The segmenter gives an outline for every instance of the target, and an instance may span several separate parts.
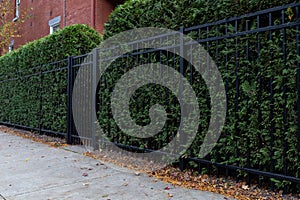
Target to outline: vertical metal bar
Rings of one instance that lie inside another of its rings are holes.
[[[297,104],[297,138],[298,142],[297,146],[298,152],[298,163],[300,163],[300,63],[298,59],[297,64],[297,97],[298,95]],[[296,40],[297,56],[300,56],[299,39],[299,24],[297,24],[296,29]],[[296,10],[296,19],[299,19],[299,8],[297,5]],[[298,178],[300,178],[300,167],[298,167]],[[300,184],[298,184],[298,193],[300,193]]]
[[[189,63],[190,77],[190,84],[193,88],[193,81],[194,83],[193,76],[194,71],[192,63],[193,61],[193,56],[191,52],[193,52],[193,44],[190,44],[189,52],[188,53],[190,54]]]
[[[208,52],[204,55],[206,55],[206,66],[204,66],[208,69],[210,68],[210,64],[209,53],[208,55],[209,51],[209,47],[210,47],[208,40],[207,39],[206,46],[206,52]],[[210,94],[209,96],[209,91],[207,91],[206,98],[206,102],[208,107],[210,107],[210,98],[209,100]],[[211,164],[208,163],[206,166],[207,168],[207,172],[210,176],[211,172]],[[210,29],[209,31],[209,26],[207,26],[206,29],[206,39],[210,38],[209,37],[209,35]],[[209,78],[211,77],[210,70],[207,70],[208,73],[207,76]],[[211,157],[209,153],[207,156],[206,156],[208,160],[211,160]],[[210,81],[209,79],[208,81]]]
[[[142,60],[141,65],[145,64],[145,60],[149,57],[149,53],[145,52],[143,55],[143,59]],[[144,149],[150,147],[148,146],[153,145],[151,144],[149,145],[150,141],[148,140],[146,141],[145,142]],[[144,110],[145,107],[145,97],[143,94],[143,97],[141,105]],[[142,72],[143,74],[142,75],[143,79],[145,79],[146,71],[144,70]],[[143,155],[142,159],[144,159],[145,154],[141,154]],[[148,39],[148,43],[149,45],[149,41]]]
[[[137,52],[136,57],[136,66],[140,66],[140,65],[142,58],[141,58],[143,54],[143,49],[140,49],[139,45],[140,47],[138,40],[136,43],[136,48]],[[139,107],[139,102],[138,100],[136,104],[135,102],[135,108],[137,113],[138,113],[140,108]],[[131,141],[130,146],[136,146],[138,145],[133,142],[132,143]],[[137,77],[141,77],[140,76],[137,72]],[[139,146],[138,148],[140,148]],[[143,155],[144,157],[144,154]]]
[[[180,55],[183,55],[184,53],[184,42],[182,34],[184,34],[184,28],[182,27],[180,27]],[[183,75],[184,75],[184,60],[182,56],[180,56],[180,74]],[[180,83],[180,104],[182,101],[182,94],[184,87],[183,89],[183,85],[181,81]]]
[[[248,75],[250,70],[249,69],[249,39],[247,38],[246,43],[246,63],[247,61],[246,68],[246,80],[249,84],[249,75]],[[246,156],[247,160],[246,167],[249,168],[250,168],[250,139],[248,135],[246,135],[246,137],[247,145],[246,143],[247,149],[247,154]],[[250,112],[249,101],[249,97],[245,97],[247,98],[246,108],[247,106],[247,114],[248,116]],[[247,173],[247,183],[249,186],[251,182],[250,178],[250,175],[251,174]],[[249,20],[246,20],[246,31],[250,30],[249,29]],[[250,125],[250,121],[249,117],[247,117],[246,122],[247,126],[249,126]],[[247,37],[248,37],[249,36],[245,36]]]
[[[287,98],[286,79],[284,73],[283,76],[283,92],[284,104],[283,113],[284,131],[284,149],[283,156],[284,164],[283,162],[284,167],[283,171],[284,175],[287,175],[287,142],[286,138],[287,126]],[[286,66],[286,28],[284,28],[282,30],[283,38],[282,45],[283,55],[284,69]],[[283,9],[281,19],[282,17],[282,24],[286,23],[285,22],[285,13]],[[285,187],[284,185],[284,193],[286,193],[287,189],[286,185]]]
[[[42,127],[42,123],[43,109],[43,79],[42,66],[40,66],[40,88],[39,93],[40,91],[39,101],[40,105],[39,106],[39,123],[38,121],[39,127],[39,134],[41,134]]]
[[[107,132],[111,139],[111,142],[115,143],[116,141],[117,143],[116,139],[115,135],[117,134],[112,133],[115,131],[112,131],[112,125],[110,121],[113,116],[112,117],[112,113],[111,115],[108,114],[110,113],[106,113],[110,116],[108,118],[107,131]],[[108,86],[107,76],[101,76],[101,78],[103,78],[104,87],[102,88],[106,88],[109,87],[109,84]],[[107,95],[104,93],[105,89],[103,92],[102,100],[102,104],[100,105],[105,106],[106,103],[105,100],[107,101]],[[111,148],[108,142],[108,151]],[[110,60],[113,56],[112,54],[111,58],[109,58]],[[111,92],[110,89],[111,88],[109,88],[109,92]],[[126,66],[128,61],[127,59]],[[101,55],[103,55],[102,53]],[[105,62],[107,62],[106,60]],[[111,87],[111,84],[110,86]]]
[[[190,61],[189,65],[190,69],[190,84],[192,87],[194,79],[193,74],[194,73],[193,66],[191,63],[193,60],[193,56],[190,52],[190,59],[189,57]],[[192,52],[193,50],[193,46],[191,43],[190,48],[190,50],[188,51]]]
[[[228,82],[228,76],[226,76],[225,83],[226,99],[228,99],[228,87],[229,89]],[[228,65],[228,54],[227,52],[225,56],[226,64],[226,74],[230,73],[229,72]],[[225,170],[225,178],[227,179],[229,175],[229,170],[227,166]],[[225,35],[228,36],[228,24],[226,21]],[[225,159],[226,163],[229,159],[229,156],[228,151],[226,151]],[[225,131],[225,138],[228,138],[229,134],[228,132],[228,128],[226,128]],[[226,41],[226,52],[228,49],[228,44],[227,39],[225,39]]]
[[[99,111],[99,113],[102,113],[102,104],[103,104],[101,88],[102,80],[102,76],[99,75],[99,79],[98,77],[99,82],[97,83],[101,84],[99,86],[99,90],[97,94],[96,92],[96,95],[98,99],[97,103],[98,103],[97,107],[97,111]],[[99,148],[104,149],[108,148],[107,147],[105,142],[103,138],[103,136],[104,132],[99,130],[100,131],[96,133],[99,133],[99,140],[98,138],[99,144]],[[103,55],[102,50],[101,53],[98,54],[98,66],[97,66],[99,71],[101,71],[102,65],[101,65],[102,63],[102,59],[101,61],[102,57],[99,55]],[[98,131],[97,129],[96,131]],[[99,125],[100,127],[100,124]]]
[[[150,52],[148,52],[145,54],[146,56],[145,62],[144,60],[142,64],[146,64],[144,63],[148,64],[152,62],[149,61],[151,61],[150,56],[151,56]],[[147,148],[151,147],[153,148],[154,146],[152,142],[148,140],[147,141]],[[145,103],[146,99],[144,97],[143,102],[143,108],[145,108],[145,106],[147,103]],[[150,40],[148,40],[147,43],[147,47],[150,47]],[[143,76],[146,77],[145,74],[148,72],[146,71],[142,71],[144,72]],[[148,102],[149,104],[149,101],[147,101]],[[144,157],[144,154],[143,155]]]
[[[168,105],[172,102],[169,102],[171,94],[170,96],[170,93],[167,93],[164,103],[166,105]],[[165,51],[166,57],[165,55],[166,59],[165,65],[168,66],[170,65],[169,64],[169,51]],[[169,72],[170,74],[169,69],[169,67],[167,69],[167,71],[166,76],[168,82],[169,80]],[[168,139],[173,137],[174,135],[174,133],[170,133],[170,137]],[[166,36],[166,41],[169,41],[169,36]]]
[[[216,54],[215,63],[218,69],[219,65],[219,40],[216,40],[216,52],[215,52]],[[216,148],[218,148],[215,152],[216,160],[216,162],[220,163],[219,162],[219,147],[217,145]],[[216,166],[216,172],[218,179],[220,174],[219,167],[219,166]],[[215,34],[216,38],[219,34],[219,29],[217,24],[216,29],[216,36]]]
[[[261,85],[261,69],[259,66],[258,71],[258,87],[259,87],[258,91],[258,95],[257,99],[258,101],[258,105],[262,104],[261,103],[262,83]],[[257,60],[259,64],[260,61],[260,49],[261,51],[260,36],[258,32],[257,35],[257,50],[258,56]],[[262,115],[260,106],[258,106],[258,118],[259,130],[262,130]],[[260,150],[262,147],[262,139],[260,135],[261,134],[258,134],[258,138],[259,142],[258,147]],[[258,184],[260,188],[262,186],[261,177],[259,174],[258,179]],[[257,19],[257,28],[260,28],[260,17],[258,14]],[[261,170],[261,165],[259,162],[259,170]]]
[[[68,71],[67,88],[67,139],[66,137],[67,141],[68,144],[72,144],[72,140],[73,128],[74,124],[72,112],[72,93],[74,80],[73,79],[73,71],[72,67],[73,65],[72,60],[73,62],[73,58],[74,57],[70,56],[68,58],[68,67],[67,65]]]
[[[159,56],[160,70],[160,80],[162,80],[164,78],[162,72],[161,65],[165,63],[163,63],[162,55],[163,57],[162,51],[160,48],[159,52]],[[163,141],[161,140],[159,147],[160,148],[164,147],[163,146]],[[160,37],[160,46],[164,45],[163,44],[162,41],[162,37]],[[160,100],[162,103],[163,96],[162,98],[162,93],[160,93]],[[166,134],[168,134],[167,132]]]
[[[180,59],[180,73],[183,77],[184,73],[184,61],[182,56],[184,53],[184,42],[182,34],[184,34],[184,27],[180,27]],[[183,86],[182,80],[180,80],[179,97],[179,102],[181,106],[182,104],[182,100]],[[181,158],[180,159],[180,169],[183,170],[185,169],[186,161],[185,159]],[[182,131],[183,130],[179,130],[180,136],[180,142],[181,144],[185,144],[185,141],[182,141],[184,137]]]
[[[200,27],[197,31],[198,36],[197,40],[199,44],[200,43],[200,44],[201,46],[202,44],[201,45],[200,41],[201,39],[201,29]],[[203,167],[204,163],[203,165],[201,162],[198,162],[198,172],[202,173]],[[201,55],[201,50],[200,48],[199,55]],[[202,63],[199,64],[202,65]]]
[[[88,79],[88,73],[85,71],[87,70],[85,65],[83,65],[82,68],[85,72],[81,80],[80,85],[80,96],[79,100],[81,105],[86,103],[84,99],[84,97],[87,97],[87,92],[86,88],[88,87],[88,83],[86,83]],[[81,58],[77,58],[72,61],[74,66],[75,64],[76,66],[76,70],[79,70],[78,65],[83,62],[82,61]],[[90,125],[88,123],[84,123],[83,125],[82,123],[82,131],[85,137],[88,132],[86,127]],[[88,122],[87,118],[88,118],[87,114],[86,113],[88,112],[84,112],[84,113],[80,115],[81,121],[86,121]],[[76,140],[76,144],[77,143],[83,144],[81,142],[85,143],[85,139],[80,141],[80,139],[76,139],[74,137],[73,141],[73,143],[75,142],[74,140]]]
[[[81,142],[82,142],[87,146],[91,148],[93,148],[93,137],[92,113],[92,109],[94,101],[93,96],[92,98],[93,90],[92,92],[93,88],[93,64],[91,64],[91,60],[93,56],[94,55],[88,55],[86,60],[85,61],[80,58],[80,63],[83,64],[87,72],[87,76],[84,81],[87,83],[88,87],[84,88],[85,97],[87,97],[91,100],[88,102],[87,102],[89,106],[86,115],[86,121],[87,119],[85,135],[85,136],[90,139],[83,139],[82,137]]]
[[[275,132],[274,113],[274,100],[273,81],[273,73],[270,78],[269,84],[270,90],[270,128],[271,146],[271,156],[270,154],[271,162],[270,171],[273,172],[275,171],[275,163],[273,158],[274,154],[274,149],[273,149],[275,138],[274,134]],[[269,13],[269,26],[272,26],[272,13]],[[273,51],[274,50],[270,49],[270,62],[272,62],[272,59]],[[269,34],[269,41],[272,41],[272,32],[270,29]],[[274,190],[274,183],[275,182],[271,181],[271,190]]]
[[[179,70],[177,68],[176,54],[172,53],[170,57],[171,57],[172,61],[170,62],[172,65],[174,69],[174,71],[170,73],[173,73],[173,80],[171,81],[175,82],[176,81],[175,78],[175,70]],[[176,41],[176,37],[171,37],[171,38],[173,41],[173,49],[172,47],[173,52],[176,52],[176,46],[178,41]],[[178,144],[177,140],[175,140],[174,151],[176,148],[176,147]],[[173,137],[177,137],[178,131],[176,131],[175,133],[174,131]],[[171,102],[175,105],[177,102],[173,97],[173,102]],[[179,168],[182,170],[183,168],[184,167]]]
[[[236,93],[235,98],[235,127],[235,136],[238,136],[240,133],[238,126],[237,127],[239,120],[239,113],[238,115],[239,109],[239,75],[238,77],[239,69],[239,53],[238,48],[239,50],[238,43],[238,37],[236,37],[235,40],[235,59],[236,57],[235,64],[235,75],[236,79],[235,84]],[[236,143],[236,158],[240,157],[239,156],[239,142],[237,138]],[[235,31],[237,34],[238,30],[238,22],[239,21],[235,20]],[[236,175],[236,181],[240,180],[239,179],[238,175]],[[236,161],[237,165],[238,167],[239,165],[239,161]]]

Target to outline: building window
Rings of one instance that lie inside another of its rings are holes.
[[[13,21],[17,21],[20,17],[20,0],[15,0],[15,19],[14,17]]]
[[[56,31],[60,29],[60,28],[59,24],[51,26],[50,27],[50,34],[52,34]]]
[[[9,48],[9,52],[13,51],[14,49],[14,40],[11,40],[10,43]]]
[[[48,24],[50,28],[50,34],[51,34],[60,29],[60,25],[61,17],[59,16],[57,17],[56,17],[48,21]]]

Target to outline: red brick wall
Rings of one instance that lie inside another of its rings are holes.
[[[66,26],[74,24],[86,24],[96,29],[100,33],[102,33],[104,28],[104,24],[112,10],[114,9],[116,5],[123,1],[117,0],[95,0],[95,11],[94,15],[95,21],[95,27],[93,27],[92,18],[93,18],[92,9],[92,0],[48,0],[50,1],[42,0],[21,0],[21,11],[24,13],[25,10],[27,10],[27,14],[31,15],[25,22],[22,26],[20,32],[21,38],[15,38],[15,49],[22,45],[26,43],[48,35],[50,32],[50,28],[48,24],[48,21],[58,16],[62,16],[61,17],[60,27],[63,28],[66,24]]]
[[[67,0],[66,3],[66,24],[67,26],[73,24],[86,24],[90,26],[91,26],[91,0]]]
[[[27,15],[31,15],[25,21],[22,25],[21,31],[20,32],[21,38],[15,38],[15,48],[17,48],[21,45],[34,40],[45,36],[49,34],[50,30],[48,23],[49,20],[55,17],[63,14],[63,0],[44,1],[38,0],[21,0],[21,10],[23,13],[27,11]],[[61,26],[62,28],[62,21]]]
[[[96,0],[95,9],[95,20],[96,18],[95,28],[99,33],[103,33],[104,28],[104,24],[107,20],[109,16],[109,14],[113,11],[117,4],[113,1],[109,0]]]

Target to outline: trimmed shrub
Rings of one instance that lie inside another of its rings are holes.
[[[227,24],[223,23],[199,30],[186,32],[191,37],[198,40],[216,62],[226,85],[228,105],[226,124],[216,147],[207,158],[215,162],[220,162],[224,164],[235,165],[297,177],[299,166],[297,140],[297,87],[296,82],[297,64],[300,58],[297,54],[297,31],[295,27],[270,31],[255,32],[238,36],[224,37],[233,34],[261,28],[266,28],[270,25],[274,26],[283,22],[294,22],[298,19],[294,16],[296,10],[286,8],[285,13],[277,12],[272,12],[272,20],[267,13],[260,16],[258,21],[257,17],[237,19],[237,28],[234,20]],[[264,1],[253,0],[245,1],[229,1],[179,0],[174,1],[152,0],[129,0],[116,8],[105,25],[105,39],[124,31],[135,28],[144,27],[161,27],[177,30],[182,26],[189,27],[216,21],[294,2],[294,0]],[[142,90],[147,93],[137,92],[130,103],[133,120],[138,124],[146,125],[150,123],[149,114],[149,108],[156,103],[162,103],[165,107],[172,122],[168,122],[161,133],[150,139],[145,140],[124,136],[114,121],[109,108],[105,111],[100,112],[102,126],[106,129],[111,130],[108,134],[113,141],[143,148],[158,149],[163,147],[178,130],[174,130],[174,125],[178,125],[178,121],[174,120],[178,117],[179,106],[172,96],[162,89],[154,89],[152,84]],[[186,153],[191,157],[197,157],[208,126],[210,115],[210,108],[207,89],[200,75],[189,69],[187,62],[184,69],[185,78],[193,77],[193,88],[199,98],[199,105],[201,109],[201,116],[198,134],[192,145]],[[101,94],[101,98],[107,98],[108,103],[110,99],[109,92],[113,90],[113,86],[128,69],[142,63],[153,62],[160,62],[178,69],[179,58],[169,53],[163,52],[134,56],[133,60],[126,61],[126,66],[116,62],[114,67],[110,69],[108,79],[113,83],[106,85],[108,94]],[[270,179],[279,188],[292,183]],[[223,37],[222,41],[215,39],[204,41],[208,38]],[[242,177],[248,175],[239,170],[237,174]],[[194,162],[190,162],[194,166],[198,166]]]
[[[102,37],[93,29],[81,24],[72,25],[60,30],[55,32],[52,34],[37,40],[30,42],[14,51],[11,52],[5,55],[0,58],[1,69],[7,68],[3,66],[18,66],[18,69],[27,69],[31,67],[60,60],[72,55],[79,55],[87,53],[101,43]],[[16,68],[12,69],[16,71]]]
[[[173,1],[153,0],[129,0],[120,5],[111,13],[109,18],[105,25],[104,39],[105,39],[123,31],[143,27],[159,27],[177,30],[182,26],[189,27],[197,25],[216,21],[227,18],[241,15],[260,10],[278,6],[298,1],[292,0],[276,0],[278,1],[270,0],[263,1],[255,0],[242,0],[238,1],[230,0],[218,0],[214,1],[200,0],[177,0]]]
[[[102,37],[93,29],[85,25],[78,24],[66,27],[45,37],[29,43],[12,52],[8,53],[0,58],[0,105],[1,109],[0,116],[0,121],[36,128],[40,128],[65,133],[66,131],[66,101],[67,79],[67,56],[86,54],[102,42]],[[58,68],[63,68],[57,72],[53,70]],[[41,108],[43,112],[39,112]]]

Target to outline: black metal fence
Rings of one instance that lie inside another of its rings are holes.
[[[289,161],[286,157],[290,149],[288,132],[292,123],[295,127],[293,134],[297,148],[295,156],[300,163],[300,103],[299,99],[300,95],[299,34],[299,4],[289,5],[265,10],[250,14],[220,21],[184,29],[184,33],[190,35],[209,51],[214,58],[219,67],[225,65],[225,71],[232,71],[232,77],[228,76],[224,78],[228,101],[233,103],[234,112],[228,113],[228,118],[232,114],[237,121],[244,117],[249,118],[240,127],[237,123],[232,130],[234,134],[245,138],[235,138],[236,143],[235,146],[241,145],[241,141],[246,144],[247,151],[241,152],[236,147],[235,156],[242,157],[245,155],[245,160],[228,166],[223,165],[222,159],[212,162],[206,159],[190,159],[196,160],[209,168],[210,165],[215,165],[224,169],[227,177],[229,169],[244,171],[248,173],[247,180],[248,184],[256,175],[258,186],[263,184],[263,177],[275,178],[283,180],[287,180],[299,185],[300,169],[298,166],[294,175],[288,172]],[[261,164],[257,164],[256,168],[251,167],[252,158],[250,149],[251,142],[248,135],[251,131],[246,129],[252,123],[249,117],[253,112],[257,113],[257,129],[260,130],[266,129],[266,134],[263,130],[259,133],[268,135],[270,142],[266,141],[258,136],[256,145],[261,149],[266,143],[272,147],[276,145],[275,140],[280,138],[284,141],[281,146],[283,153],[283,169],[279,172],[276,168],[276,162],[273,158],[275,153],[273,149],[263,156],[271,156],[270,165],[268,171],[263,170]],[[281,105],[278,110],[274,104],[278,103],[277,95],[281,95],[282,99]],[[291,76],[288,76],[285,72],[285,68],[289,68],[293,64]],[[276,112],[280,112],[281,118],[280,122],[276,120]],[[264,103],[266,98],[268,99],[267,103],[268,109],[263,109]],[[275,83],[277,78],[282,78],[280,86]],[[228,129],[224,129],[227,137],[231,135]],[[255,83],[253,87],[245,88],[247,84]],[[294,102],[290,104],[289,98],[295,98]],[[292,52],[297,56],[293,58],[289,56]],[[269,187],[274,188],[274,182],[271,182]],[[230,90],[236,90],[230,97]],[[286,185],[283,188],[286,193],[288,187]],[[251,105],[253,99],[258,102]],[[291,93],[295,94],[298,97],[292,97]],[[281,129],[276,125],[280,123]],[[281,132],[281,136],[275,132]],[[292,86],[288,84],[295,82]],[[287,80],[292,78],[292,82]],[[291,11],[290,15],[287,11]],[[253,72],[255,76],[251,75]],[[243,112],[247,114],[240,114]]]
[[[215,147],[212,154],[204,158],[199,158],[190,152],[190,157],[179,160],[181,168],[188,167],[191,162],[196,163],[199,171],[207,173],[214,173],[219,176],[235,176],[237,180],[245,178],[249,184],[253,182],[261,186],[266,183],[273,189],[283,187],[284,191],[295,191],[296,185],[300,188],[300,84],[299,11],[300,3],[297,3],[219,21],[188,28],[183,28],[179,31],[191,37],[204,47],[210,54],[223,75],[227,97],[228,107],[226,124],[220,139],[220,144]],[[0,117],[0,124],[29,129],[44,133],[59,135],[67,138],[68,143],[80,142],[93,147],[97,146],[99,138],[94,134],[91,125],[96,120],[91,116],[82,116],[82,121],[88,122],[84,129],[85,135],[77,135],[72,112],[72,93],[75,79],[79,69],[93,67],[102,59],[113,60],[117,57],[107,58],[98,57],[99,52],[104,49],[96,49],[90,54],[70,57],[64,60],[39,66],[17,73],[15,77],[10,78],[0,77],[2,99],[0,103],[1,109],[15,110],[17,115]],[[123,73],[130,68],[133,61],[137,64],[151,63],[153,60],[172,67],[188,77],[191,84],[195,83],[199,77],[191,65],[170,53],[167,49],[188,49],[190,44],[179,43],[175,42],[159,50],[143,49],[122,56],[116,55],[120,62],[113,63],[111,69],[123,69]],[[119,131],[109,122],[105,127],[113,142],[124,147],[135,147],[136,141],[124,142],[120,135],[113,133]],[[90,106],[97,105],[97,111],[101,112],[101,106],[106,105],[104,91],[98,86],[99,97]],[[156,149],[165,144],[150,141],[144,149]],[[21,96],[16,96],[20,87],[26,88],[28,92]],[[109,81],[109,76],[100,79],[100,84],[106,86]],[[34,117],[30,119],[22,117],[24,112],[31,112]],[[145,98],[143,103],[137,103],[134,109],[141,110],[145,103]],[[91,95],[90,91],[85,91],[83,87],[81,91],[82,96]],[[21,98],[26,106],[12,103]],[[140,43],[138,41],[131,44],[130,48],[134,49]],[[96,79],[94,71],[90,71],[90,78]],[[7,95],[7,90],[14,90],[14,95]],[[277,179],[287,181],[283,184],[276,182]],[[204,97],[208,109],[210,103]],[[202,120],[207,121],[209,113],[203,113],[208,115]],[[163,35],[161,39],[169,36]]]

